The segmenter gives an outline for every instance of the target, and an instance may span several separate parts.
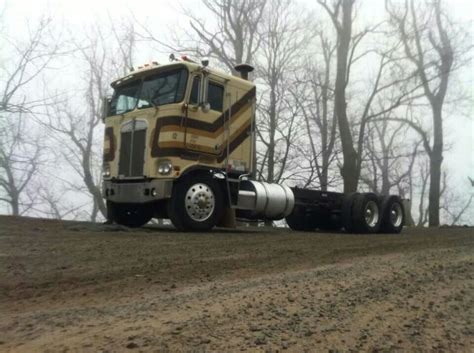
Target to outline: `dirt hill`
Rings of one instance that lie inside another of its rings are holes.
[[[302,233],[279,229],[257,229],[219,230],[208,234],[179,233],[170,228],[149,227],[137,230],[95,224],[9,217],[0,217],[0,351],[13,352],[113,352],[130,350],[148,352],[208,352],[261,351],[265,352],[418,351],[472,352],[474,348],[474,234],[473,228],[407,229],[401,235],[370,235]]]

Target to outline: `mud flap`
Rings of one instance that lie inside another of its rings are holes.
[[[237,224],[236,223],[236,214],[235,209],[229,208],[231,207],[226,207],[224,211],[224,213],[221,219],[218,223],[217,225],[218,227],[231,228],[236,228]]]

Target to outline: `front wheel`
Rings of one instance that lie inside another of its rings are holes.
[[[222,217],[224,209],[224,201],[221,189],[217,181],[210,176],[204,175],[195,175],[192,177],[189,176],[184,179],[179,181],[174,185],[171,199],[168,202],[168,214],[171,221],[176,228],[183,231],[191,230],[196,231],[206,231],[211,229],[219,222]]]

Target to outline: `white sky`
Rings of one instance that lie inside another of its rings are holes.
[[[182,16],[183,8],[199,11],[202,6],[201,0],[137,0],[133,1],[119,0],[0,0],[0,10],[6,8],[7,27],[10,31],[15,28],[19,29],[42,14],[47,13],[60,23],[65,31],[78,34],[84,29],[98,21],[108,22],[109,16],[113,18],[128,17],[132,12],[136,18],[152,25],[154,33],[162,33],[163,38],[168,38],[170,31],[179,31],[189,25],[188,19]],[[446,143],[452,146],[451,150],[445,153],[444,166],[450,169],[450,179],[468,192],[470,191],[467,179],[468,174],[474,179],[474,110],[473,106],[474,88],[474,65],[464,71],[466,71],[463,79],[471,96],[470,111],[468,116],[452,115],[445,120]],[[474,33],[472,25],[474,18],[474,0],[444,0],[453,19],[471,23],[471,33]],[[366,18],[370,21],[375,21],[384,15],[384,0],[360,0],[358,5],[360,9],[359,18]],[[163,61],[168,56],[163,54],[152,58],[152,50],[143,49],[138,55],[137,60],[147,62],[153,59]],[[310,8],[316,8],[314,0],[302,0],[301,3]],[[445,112],[446,116],[452,112]]]

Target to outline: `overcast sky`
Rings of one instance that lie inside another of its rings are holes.
[[[81,30],[98,21],[108,21],[109,16],[113,18],[128,17],[132,12],[139,21],[150,24],[157,35],[168,39],[170,31],[178,32],[190,24],[188,19],[182,16],[183,8],[199,11],[202,5],[200,0],[137,0],[133,1],[119,0],[6,0],[0,0],[0,9],[5,7],[7,11],[6,16],[8,30],[10,34],[13,29],[24,30],[25,24],[33,20],[43,13],[48,13],[68,32],[80,34]],[[469,192],[469,186],[467,180],[467,174],[474,178],[474,132],[473,105],[472,101],[474,94],[474,67],[471,63],[471,67],[465,69],[464,81],[471,97],[469,117],[455,114],[445,120],[446,136],[446,143],[453,147],[445,154],[444,165],[450,169],[451,178]],[[474,0],[444,0],[453,19],[471,23],[471,33],[474,17]],[[360,10],[358,17],[376,21],[384,15],[384,0],[360,0],[358,6]],[[142,48],[135,59],[138,65],[139,61],[148,62],[153,59],[160,61],[166,60],[168,53],[158,54],[150,49]],[[299,1],[310,8],[316,8],[314,0]]]

